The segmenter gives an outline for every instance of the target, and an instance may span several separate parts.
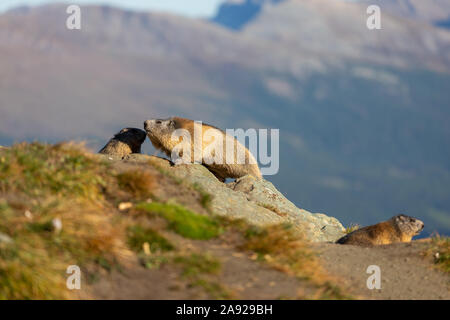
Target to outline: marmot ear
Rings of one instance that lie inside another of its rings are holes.
[[[175,120],[170,120],[169,122],[169,126],[174,127],[175,127]]]

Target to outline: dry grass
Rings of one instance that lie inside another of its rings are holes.
[[[0,159],[0,232],[12,238],[12,243],[2,243],[0,249],[0,299],[42,299],[67,298],[71,295],[65,286],[66,276],[66,268],[70,265],[77,264],[81,266],[90,264],[101,265],[114,265],[119,258],[128,252],[123,243],[123,228],[109,212],[113,209],[105,200],[103,192],[105,185],[113,181],[114,177],[109,174],[107,166],[99,163],[83,150],[82,146],[70,144],[60,144],[52,146],[34,143],[16,145],[9,149],[3,150]],[[54,221],[61,221],[61,229],[54,226]]]
[[[124,172],[117,175],[117,179],[119,187],[125,190],[131,194],[135,200],[140,200],[150,198],[152,197],[152,191],[155,186],[155,177],[147,171],[141,170],[129,170],[131,171]]]
[[[281,271],[307,281],[315,287],[316,293],[312,299],[344,299],[349,298],[338,286],[334,285],[335,279],[329,276],[320,264],[316,253],[310,248],[309,244],[305,239],[298,231],[294,231],[291,225],[282,224],[280,225],[275,225],[265,228],[260,228],[252,227],[247,230],[246,235],[247,240],[241,249],[253,251],[257,253],[259,259],[268,263],[273,267]]]
[[[246,235],[247,240],[242,249],[249,250],[256,252],[261,260],[270,262],[279,269],[288,272],[305,279],[315,278],[319,274],[320,268],[315,257],[315,255],[301,235],[293,231],[290,225],[276,225],[265,228],[252,227],[247,230]]]
[[[437,235],[431,239],[429,247],[424,251],[424,255],[433,257],[435,263],[438,268],[448,274],[450,274],[450,237],[444,237]]]

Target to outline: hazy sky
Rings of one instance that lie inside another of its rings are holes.
[[[215,13],[219,3],[223,2],[223,0],[74,0],[70,1],[66,0],[0,0],[0,12],[21,5],[37,5],[47,3],[57,3],[66,2],[72,4],[84,4],[88,3],[105,4],[110,4],[123,7],[137,9],[146,9],[151,10],[166,11],[184,15],[199,17],[206,17],[211,16]]]

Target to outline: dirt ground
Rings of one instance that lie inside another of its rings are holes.
[[[222,266],[222,273],[208,278],[214,283],[219,283],[227,293],[226,297],[217,289],[209,291],[192,285],[180,276],[180,271],[172,266],[164,266],[160,269],[150,270],[137,266],[121,271],[114,271],[103,277],[82,294],[82,298],[109,299],[207,299],[227,298],[236,299],[312,299],[314,292],[307,283],[272,268],[258,261],[247,253],[236,251],[233,244],[226,244],[218,239],[201,243],[194,241],[186,242],[187,249],[209,253],[220,259]],[[421,253],[427,244],[420,242],[413,242],[409,244],[398,244],[368,248],[330,244],[315,244],[314,248],[320,253],[320,258],[326,270],[338,280],[339,285],[355,299],[398,299],[402,300],[419,299],[450,299],[450,277],[435,268],[430,258],[424,258]],[[368,265],[378,265],[381,271],[381,289],[368,290],[366,283],[370,274],[366,273]]]
[[[423,241],[414,241],[407,244],[396,244],[366,248],[348,245],[326,244],[318,244],[314,246],[321,254],[321,259],[326,269],[331,273],[339,277],[351,293],[362,298],[373,299],[450,299],[450,277],[435,268],[430,258],[424,258],[421,254],[428,244]],[[366,283],[371,274],[365,273],[369,265],[376,265],[380,267],[381,273],[381,289],[368,290]]]
[[[216,288],[207,289],[193,285],[189,280],[182,277],[179,269],[172,265],[164,265],[159,269],[146,269],[136,263],[121,271],[117,270],[105,275],[81,292],[80,297],[84,299],[135,299],[139,300],[152,299],[173,299],[177,300],[210,299],[254,299],[258,300],[291,299],[301,298],[314,294],[314,291],[306,281],[302,281],[275,269],[257,260],[255,256],[250,253],[236,250],[234,241],[219,239],[207,241],[197,241],[178,238],[178,244],[182,242],[185,247],[186,252],[200,252],[204,254],[210,254],[221,261],[221,272],[216,275],[210,275],[203,278],[212,284],[220,284],[222,289]],[[175,240],[173,235],[167,235],[171,240]]]
[[[165,266],[158,270],[148,270],[137,267],[123,273],[115,271],[93,286],[90,293],[92,299],[135,299],[139,300],[154,299],[168,299],[183,300],[224,298],[216,295],[221,293],[208,292],[199,287],[193,286],[187,281],[180,278],[178,270],[170,266]],[[301,285],[298,281],[282,273],[259,264],[244,256],[230,256],[226,261],[222,260],[224,272],[218,277],[213,277],[215,281],[226,287],[229,294],[226,298],[237,299],[271,299],[296,298],[298,289]]]

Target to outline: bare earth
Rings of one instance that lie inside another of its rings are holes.
[[[435,269],[430,258],[423,257],[421,253],[428,244],[422,241],[414,241],[408,244],[397,244],[367,248],[349,245],[325,244],[318,244],[314,246],[321,252],[321,258],[326,269],[331,273],[339,277],[351,293],[362,298],[377,299],[450,299],[450,277],[442,272]],[[366,274],[368,265],[378,265],[381,270],[381,290],[368,290],[366,283],[367,279],[372,274]]]
[[[357,299],[450,299],[450,277],[435,268],[430,258],[423,257],[421,253],[426,247],[426,243],[414,241],[410,244],[398,244],[368,248],[347,245],[325,244],[315,244],[314,246],[320,255],[324,267],[351,296]],[[257,261],[245,252],[236,251],[233,244],[226,244],[218,239],[201,243],[194,241],[185,241],[186,249],[210,253],[221,260],[223,266],[221,274],[210,277],[214,282],[222,285],[229,294],[226,298],[237,299],[301,299],[313,297],[308,283],[297,279]],[[103,276],[85,291],[81,293],[81,298],[100,299],[221,299],[220,292],[208,292],[201,288],[193,286],[179,276],[180,271],[172,266],[164,266],[158,270],[150,270],[136,265],[121,271],[114,271]],[[365,284],[369,276],[366,272],[368,265],[378,265],[381,270],[381,290],[369,290]]]
[[[121,272],[114,271],[107,275],[102,276],[100,280],[89,287],[87,291],[81,293],[81,299],[136,299],[140,300],[147,299],[181,299],[185,300],[198,299],[263,299],[267,300],[280,299],[296,299],[300,293],[309,293],[308,284],[294,278],[257,261],[247,253],[236,251],[233,245],[225,244],[220,239],[205,242],[191,241],[183,239],[187,251],[194,252],[200,252],[213,255],[222,262],[222,271],[217,275],[213,275],[207,278],[223,286],[230,295],[226,297],[220,296],[220,291],[216,290],[209,292],[201,288],[190,285],[189,281],[180,277],[180,271],[173,266],[165,265],[159,269],[148,269],[135,265]],[[301,287],[305,292],[299,291]]]

